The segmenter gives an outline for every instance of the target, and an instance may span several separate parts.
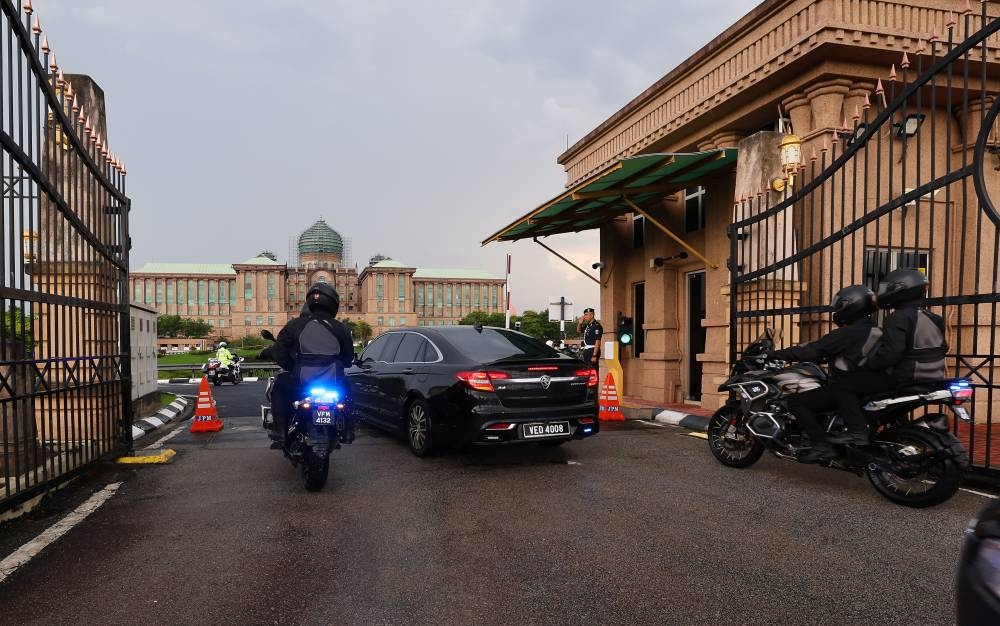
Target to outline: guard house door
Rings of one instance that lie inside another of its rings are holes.
[[[697,359],[697,355],[705,352],[706,342],[706,329],[701,325],[706,316],[706,275],[705,270],[686,273],[687,309],[687,348],[686,352],[687,370],[687,376],[686,395],[689,400],[700,401],[702,390],[702,377],[703,363]]]

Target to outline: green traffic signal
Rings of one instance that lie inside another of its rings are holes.
[[[620,316],[618,322],[617,337],[619,343],[623,346],[627,346],[632,343],[634,336],[633,321],[631,317]]]

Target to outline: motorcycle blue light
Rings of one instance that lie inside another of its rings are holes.
[[[318,396],[325,395],[327,391],[323,388],[318,387],[310,390],[310,395],[314,396]]]

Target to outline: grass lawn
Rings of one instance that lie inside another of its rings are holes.
[[[161,400],[161,405],[166,406],[173,402],[177,397],[175,394],[160,392]]]
[[[210,358],[215,356],[215,352],[208,354],[185,354],[157,355],[157,364],[168,365],[190,364],[200,366]],[[233,354],[244,357],[248,361],[256,361],[259,353],[261,349],[249,349],[243,350],[233,349]]]

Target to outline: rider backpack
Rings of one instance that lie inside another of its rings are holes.
[[[337,379],[341,348],[339,339],[336,335],[331,321],[311,317],[302,330],[298,338],[298,358],[296,362],[297,373],[300,384],[307,385],[315,381],[322,380],[332,381]]]

